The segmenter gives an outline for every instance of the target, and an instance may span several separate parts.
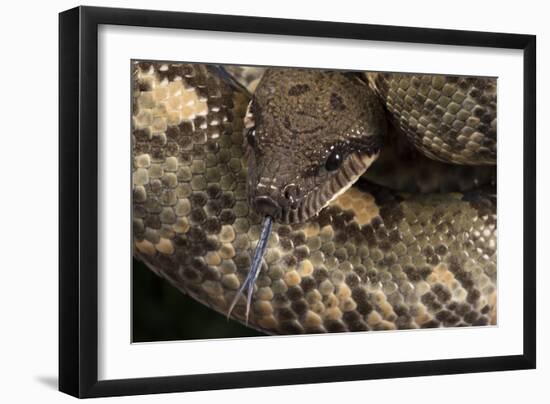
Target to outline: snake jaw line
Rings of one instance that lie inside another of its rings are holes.
[[[370,155],[366,154],[361,157],[361,161],[366,167],[364,171],[360,174],[358,174],[351,178],[347,185],[345,186],[336,193],[322,206],[318,213],[322,210],[328,206],[333,202],[340,196],[350,189],[357,180],[363,175],[364,175],[373,162],[378,158],[380,152],[376,152]]]

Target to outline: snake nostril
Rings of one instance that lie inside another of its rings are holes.
[[[301,191],[299,186],[295,184],[291,183],[291,184],[286,185],[283,190],[283,194],[286,200],[287,199],[291,204],[295,204],[300,197]]]

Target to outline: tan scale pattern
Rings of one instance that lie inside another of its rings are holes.
[[[496,227],[495,200],[486,194],[469,195],[455,194],[412,196],[394,194],[382,189],[372,189],[369,194],[360,186],[350,189],[306,225],[275,225],[269,241],[263,267],[255,286],[249,325],[270,333],[314,333],[496,324]],[[133,191],[133,226],[135,254],[156,273],[205,304],[225,314],[249,268],[251,255],[260,233],[260,218],[248,207],[242,129],[248,98],[232,89],[202,65],[139,62],[134,64]],[[245,298],[241,297],[231,317],[244,321]],[[172,101],[173,97],[184,97],[185,101]]]

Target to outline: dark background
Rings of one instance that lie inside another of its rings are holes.
[[[174,287],[167,281],[156,275],[138,260],[133,259],[132,300],[132,323],[133,333],[132,342],[146,342],[180,340],[241,337],[266,335],[253,329],[246,327],[235,321],[229,320],[223,315],[197,302]]]

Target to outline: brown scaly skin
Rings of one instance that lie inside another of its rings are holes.
[[[427,156],[445,162],[472,165],[496,165],[497,121],[496,117],[497,95],[497,82],[494,78],[380,73],[370,73],[367,77],[385,104],[393,119],[395,125],[401,129],[412,143]]]
[[[368,184],[358,184],[343,194],[305,224],[274,224],[263,267],[257,283],[248,325],[270,333],[314,333],[495,324],[496,317],[496,199],[484,192],[418,195],[397,194]],[[224,314],[249,270],[250,258],[259,234],[260,216],[250,208],[247,191],[247,161],[244,156],[242,119],[248,102],[247,97],[234,90],[202,65],[135,63],[134,68],[133,152],[133,224],[135,255],[161,276],[183,291]],[[243,321],[245,300],[241,298],[231,317]]]

